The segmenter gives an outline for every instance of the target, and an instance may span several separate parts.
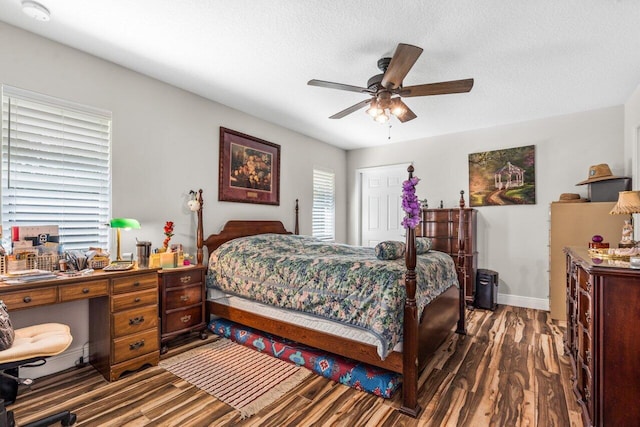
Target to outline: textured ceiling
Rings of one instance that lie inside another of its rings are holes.
[[[35,21],[21,12],[19,0],[0,0],[0,20],[113,62],[255,116],[346,149],[373,146],[623,104],[640,82],[640,3],[636,0],[543,0],[514,2],[473,0],[452,1],[328,0],[269,0],[39,0],[52,11],[49,23]],[[404,86],[474,77],[476,83],[470,93],[404,99],[407,105],[419,116],[403,124],[392,119],[392,127],[375,123],[362,110],[335,121],[327,117],[368,97],[361,94],[308,86],[306,82],[312,78],[362,86],[378,71],[376,63],[381,56],[389,56],[400,42],[422,47],[424,51],[404,81]]]

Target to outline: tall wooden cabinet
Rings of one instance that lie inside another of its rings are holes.
[[[466,282],[465,294],[467,304],[472,304],[474,300],[475,281],[478,255],[477,248],[477,211],[472,208],[454,208],[450,209],[422,209],[420,226],[416,234],[420,236],[432,238],[432,249],[447,253],[457,260],[459,245],[458,233],[460,215],[462,215],[465,232],[464,254],[465,258],[465,268],[464,277],[458,271],[458,280],[461,285]]]
[[[573,373],[571,378],[574,392],[581,407],[585,426],[637,426],[640,419],[640,364],[638,360],[640,353],[640,271],[626,267],[627,263],[615,261],[591,259],[585,246],[565,248],[566,258],[567,328],[565,338],[565,351],[570,357]]]
[[[563,253],[563,248],[569,246],[578,246],[587,247],[593,235],[600,235],[615,248],[621,236],[621,232],[624,221],[629,216],[623,215],[610,215],[609,213],[616,202],[598,202],[572,203],[554,202],[550,204],[549,282],[549,298],[551,317],[558,320],[566,320],[566,308],[565,297],[566,273],[565,257]]]

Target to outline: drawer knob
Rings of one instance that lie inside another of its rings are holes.
[[[137,350],[145,345],[145,343],[144,339],[139,341],[138,341],[129,345],[130,350]]]
[[[141,299],[140,297],[136,297],[134,300],[134,302],[138,303],[139,301],[140,303]]]
[[[181,297],[180,295],[180,300],[183,301],[187,301],[189,300],[189,296],[187,295],[182,295]]]
[[[136,287],[140,286],[140,282],[135,282],[131,285],[135,287]]]
[[[138,325],[144,322],[144,316],[139,316],[132,319],[129,319],[129,325]]]
[[[82,291],[83,294],[87,294],[91,291],[87,288],[83,288]]]
[[[184,323],[186,323],[190,321],[192,316],[190,315],[186,315],[180,318],[180,320]]]
[[[28,303],[29,303],[33,300],[32,299],[30,296],[25,296],[23,299],[23,302]]]
[[[184,276],[180,278],[180,282],[184,284],[187,283],[189,283],[191,280],[191,276]]]

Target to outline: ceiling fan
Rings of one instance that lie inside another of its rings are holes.
[[[371,99],[366,99],[331,116],[330,119],[339,119],[368,105],[367,112],[377,121],[383,123],[389,120],[390,114],[394,115],[399,121],[404,123],[417,117],[413,111],[402,101],[401,97],[409,97],[439,95],[444,94],[469,92],[472,88],[474,83],[474,79],[468,79],[426,84],[404,87],[402,85],[404,79],[424,49],[412,45],[399,43],[392,58],[385,57],[378,60],[377,66],[383,72],[368,79],[367,87],[361,87],[313,79],[309,81],[308,85],[362,93],[370,95]]]

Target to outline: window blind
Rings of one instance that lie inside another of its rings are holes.
[[[110,173],[111,113],[90,107],[3,85],[2,90],[2,196],[2,225],[5,244],[11,236],[10,230],[11,226],[48,225],[58,225],[63,250],[87,249],[91,246],[108,247],[109,229],[106,225],[110,217]]]
[[[331,171],[313,168],[313,197],[312,220],[312,235],[320,240],[329,241],[335,240],[335,174]]]

